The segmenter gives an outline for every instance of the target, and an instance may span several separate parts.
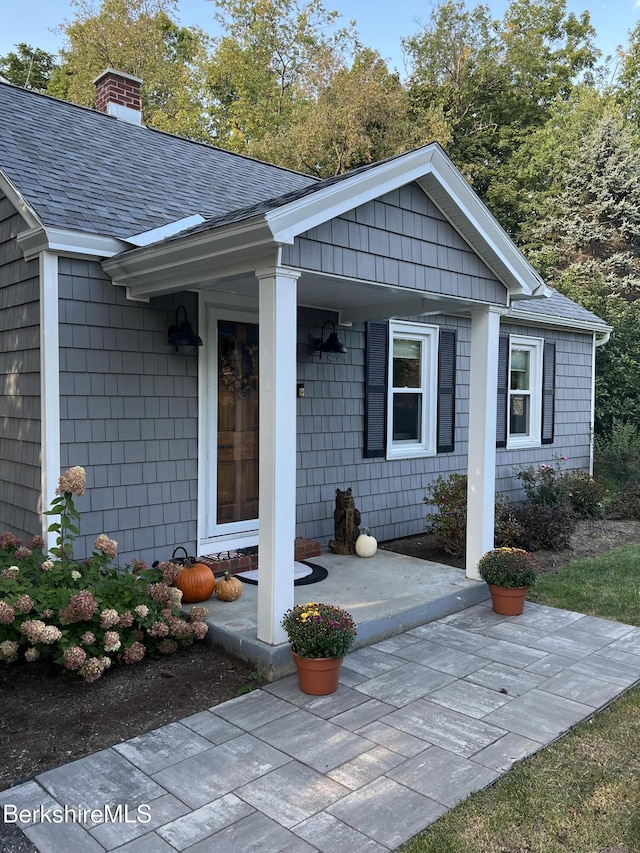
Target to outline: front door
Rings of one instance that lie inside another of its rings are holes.
[[[218,380],[217,405],[217,476],[216,525],[224,525],[255,520],[258,516],[258,325],[250,323],[218,319],[217,324]]]
[[[203,425],[206,431],[207,461],[202,471],[206,494],[206,518],[200,546],[220,551],[255,543],[258,526],[258,326],[255,314],[207,306],[207,401]]]

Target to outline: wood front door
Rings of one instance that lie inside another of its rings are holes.
[[[217,319],[217,424],[216,525],[233,525],[258,518],[258,325],[254,323]]]

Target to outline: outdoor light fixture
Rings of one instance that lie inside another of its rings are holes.
[[[175,318],[175,324],[168,329],[167,338],[167,345],[174,347],[175,352],[181,352],[185,354],[190,354],[195,348],[203,345],[202,339],[194,332],[190,323],[188,322],[186,308],[181,305],[176,309]],[[183,312],[183,318],[181,322],[179,318],[180,312]]]
[[[335,322],[328,320],[323,324],[320,338],[314,338],[313,351],[319,353],[319,357],[322,358],[322,353],[329,355],[338,355],[347,353],[347,348],[339,339],[336,331]],[[325,340],[325,330],[328,325],[333,326],[333,330]]]

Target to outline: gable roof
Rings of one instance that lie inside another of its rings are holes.
[[[196,213],[210,219],[317,182],[311,177],[142,126],[136,126],[102,113],[0,82],[0,168],[9,182],[22,196],[43,225],[124,239]]]

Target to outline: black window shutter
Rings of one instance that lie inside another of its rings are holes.
[[[437,433],[437,453],[453,452],[455,445],[455,392],[456,370],[456,330],[440,329],[439,334],[438,360]]]
[[[542,417],[541,440],[541,444],[551,444],[554,440],[555,402],[555,343],[551,341],[545,341],[543,353],[543,372],[542,395]]]
[[[389,332],[388,322],[371,321],[367,323],[366,334],[365,393],[365,416],[364,427],[365,431],[364,450],[364,457],[384,457],[386,453],[387,388],[388,366]]]
[[[509,337],[506,335],[500,335],[499,340],[497,394],[496,437],[496,447],[501,448],[505,448],[507,444],[507,424],[509,365]]]

